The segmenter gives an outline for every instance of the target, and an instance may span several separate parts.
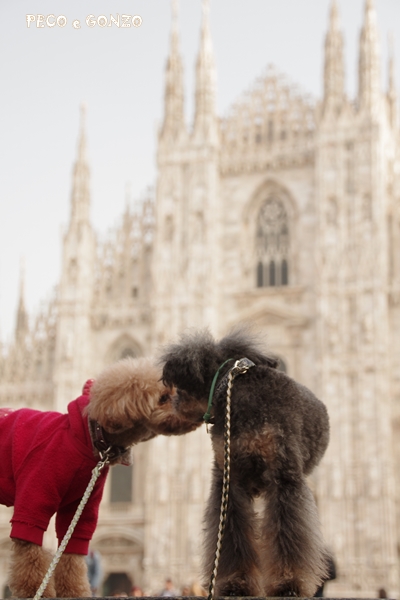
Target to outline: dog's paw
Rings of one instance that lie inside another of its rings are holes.
[[[240,597],[247,596],[255,596],[259,594],[249,582],[244,578],[236,578],[232,580],[225,581],[220,587],[218,585],[217,595],[223,597],[236,596]]]
[[[268,594],[274,597],[297,597],[301,595],[296,591],[294,584],[285,584],[287,585],[282,585],[277,588],[272,592],[273,593]]]

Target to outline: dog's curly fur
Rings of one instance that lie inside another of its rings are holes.
[[[94,382],[91,391],[88,413],[91,418],[98,421],[108,434],[107,439],[114,444],[128,446],[150,439],[158,434],[167,435],[178,435],[190,432],[195,429],[197,425],[190,421],[177,415],[173,410],[171,400],[173,390],[161,381],[162,375],[161,371],[149,358],[126,358],[105,369]]]
[[[244,596],[312,596],[326,575],[327,554],[322,537],[314,498],[306,482],[306,478],[323,456],[329,440],[329,423],[326,408],[308,389],[277,369],[277,362],[263,352],[256,337],[244,329],[239,329],[216,343],[208,332],[196,332],[182,337],[179,343],[169,346],[162,357],[164,383],[178,388],[173,400],[177,414],[198,424],[206,411],[209,392],[215,372],[228,359],[240,359],[246,357],[256,364],[246,374],[235,376],[231,397],[231,480],[226,526],[223,539],[215,592],[219,596],[235,595]],[[235,362],[228,362],[221,371],[213,401],[211,438],[214,452],[213,479],[205,517],[205,543],[204,578],[210,578],[214,559],[219,521],[224,460],[224,444],[223,440],[227,382],[227,373]],[[265,508],[259,533],[253,502],[255,496],[264,497]]]
[[[108,443],[127,448],[160,434],[169,435],[178,435],[194,430],[198,425],[176,414],[172,408],[171,397],[172,389],[161,382],[161,370],[149,359],[138,359],[126,358],[105,369],[93,384],[90,391],[90,400],[87,411],[90,418],[97,421],[104,428]],[[52,554],[37,544],[13,538],[13,544],[9,580],[9,585],[14,597],[27,598],[34,596],[42,581],[52,559]],[[64,553],[43,595],[45,597],[90,597],[91,592],[88,580],[86,563],[84,555]],[[122,462],[120,457],[114,459],[111,464]],[[123,456],[122,460],[126,461],[129,450]]]

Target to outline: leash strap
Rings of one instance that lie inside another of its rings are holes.
[[[234,378],[238,375],[246,373],[250,368],[256,365],[246,357],[236,361],[229,373],[228,380],[226,408],[224,428],[224,464],[222,488],[222,494],[220,510],[220,519],[217,539],[217,543],[213,569],[210,580],[208,600],[214,600],[215,585],[222,546],[222,540],[225,528],[227,517],[230,481],[230,434],[231,422],[230,418],[231,406],[231,390]]]
[[[91,494],[104,466],[109,463],[110,459],[108,454],[108,450],[111,450],[111,447],[99,456],[101,459],[92,471],[92,475],[89,483],[67,531],[56,553],[40,586],[35,595],[33,600],[39,600],[41,597],[64,551],[72,535],[76,525]]]

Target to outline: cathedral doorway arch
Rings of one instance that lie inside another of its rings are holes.
[[[94,539],[91,548],[99,552],[101,557],[101,561],[103,576],[103,596],[111,596],[118,592],[125,593],[131,597],[133,585],[141,586],[143,578],[143,565],[144,552],[142,543],[135,534],[135,525],[127,519],[124,519],[124,524],[122,530],[122,524],[116,527],[107,526],[108,532],[103,529],[101,537]],[[143,532],[136,529],[136,534],[142,537]],[[118,520],[118,514],[113,517]]]
[[[132,595],[133,582],[130,576],[125,572],[116,572],[114,573],[110,573],[104,581],[103,586],[103,596],[107,597],[127,594],[128,597]]]

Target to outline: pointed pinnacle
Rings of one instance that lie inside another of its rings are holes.
[[[203,18],[208,16],[210,12],[210,0],[202,0],[202,10]]]
[[[81,130],[83,130],[85,128],[86,124],[86,116],[87,106],[85,102],[82,102],[80,106],[80,117],[81,121],[80,126],[81,124]]]
[[[369,22],[372,18],[373,19],[375,20],[376,16],[376,11],[375,7],[374,0],[366,0],[365,5],[365,22]]]
[[[24,302],[25,282],[25,257],[21,255],[20,262],[20,303],[22,302],[23,303]]]
[[[178,52],[179,39],[178,24],[178,0],[171,0],[171,55],[172,55]]]
[[[200,52],[212,53],[212,45],[210,31],[209,15],[210,13],[210,0],[202,0],[202,14],[201,37],[201,45]]]
[[[338,29],[339,15],[337,0],[332,0],[330,14],[330,29]]]
[[[128,212],[130,207],[131,201],[131,188],[132,190],[131,182],[126,182],[125,187],[125,202],[126,212]]]
[[[178,15],[178,0],[171,0],[171,7],[172,21],[175,25],[177,23]]]
[[[178,19],[179,11],[178,0],[171,0],[171,14],[172,20],[171,18],[172,24],[172,34],[173,36],[178,34]]]
[[[82,102],[80,106],[80,133],[78,151],[78,160],[85,160],[86,142],[85,130],[86,128],[86,115],[87,107],[85,102]]]
[[[365,8],[366,12],[372,10],[376,9],[375,8],[373,0],[366,0]]]
[[[363,31],[367,39],[376,42],[378,37],[377,20],[375,7],[374,0],[366,0],[365,6],[365,10],[364,21],[362,28],[362,33]]]

